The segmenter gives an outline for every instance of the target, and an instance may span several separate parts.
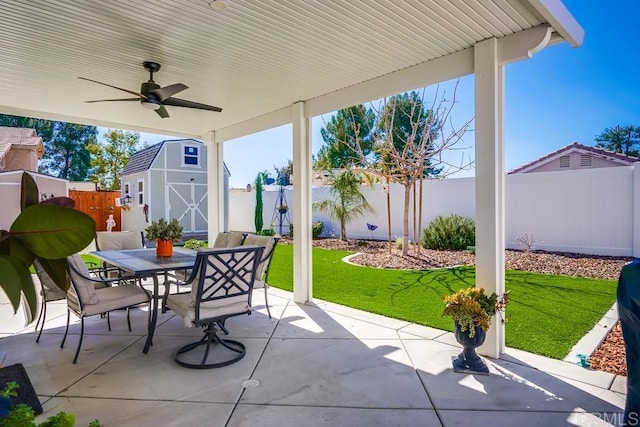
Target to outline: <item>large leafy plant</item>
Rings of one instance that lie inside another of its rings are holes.
[[[0,286],[6,294],[16,314],[22,297],[27,305],[29,321],[35,317],[37,306],[35,288],[29,268],[37,257],[45,270],[61,290],[68,290],[66,257],[79,252],[90,244],[95,235],[96,226],[94,220],[86,214],[73,209],[74,203],[69,197],[54,197],[40,202],[38,188],[31,175],[25,172],[22,176],[20,206],[22,210],[8,230],[0,230]]]

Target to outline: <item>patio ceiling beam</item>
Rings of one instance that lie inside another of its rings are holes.
[[[529,0],[529,2],[555,30],[573,47],[577,47],[583,44],[585,34],[583,29],[565,6],[560,0]]]
[[[277,127],[292,123],[291,112],[291,106],[287,106],[278,110],[267,113],[239,123],[216,130],[216,141],[219,143]]]

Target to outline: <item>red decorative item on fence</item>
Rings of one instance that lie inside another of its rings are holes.
[[[168,257],[172,256],[173,248],[173,241],[169,240],[158,240],[156,243],[156,253],[158,257]]]

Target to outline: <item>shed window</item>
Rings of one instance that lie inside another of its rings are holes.
[[[199,166],[199,147],[184,145],[183,148],[183,166]]]
[[[590,155],[582,154],[581,157],[581,167],[591,167],[592,165],[592,158]]]
[[[560,157],[560,162],[559,164],[560,168],[569,168],[570,166],[570,156],[567,155],[565,156]]]
[[[124,182],[122,197],[127,197],[125,196],[130,195],[130,185],[127,181],[125,184]]]
[[[139,206],[143,206],[144,204],[144,182],[143,180],[139,180],[137,183],[138,197],[138,204]]]

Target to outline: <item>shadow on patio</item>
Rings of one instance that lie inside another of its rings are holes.
[[[160,314],[154,344],[148,355],[142,354],[147,314],[140,309],[132,310],[132,333],[127,330],[124,312],[112,313],[112,332],[107,331],[106,320],[95,316],[86,320],[85,340],[77,365],[71,364],[80,326],[72,324],[65,349],[59,349],[65,322],[65,304],[51,303],[46,328],[40,343],[36,345],[33,327],[23,329],[21,316],[13,317],[7,301],[0,301],[0,351],[7,354],[6,365],[23,362],[48,416],[62,410],[77,414],[78,427],[98,418],[104,426],[181,425],[237,426],[398,425],[554,425],[597,425],[604,419],[620,425],[624,403],[624,383],[610,374],[586,370],[574,365],[511,349],[499,360],[490,360],[491,376],[476,376],[452,373],[450,359],[461,350],[451,333],[323,302],[312,305],[296,305],[288,292],[270,289],[273,319],[267,318],[263,294],[255,291],[256,310],[253,315],[233,318],[227,321],[231,336],[247,345],[247,356],[236,364],[218,369],[200,371],[181,368],[173,360],[174,352],[183,344],[201,336],[199,328],[185,329],[181,318],[172,313]]]

